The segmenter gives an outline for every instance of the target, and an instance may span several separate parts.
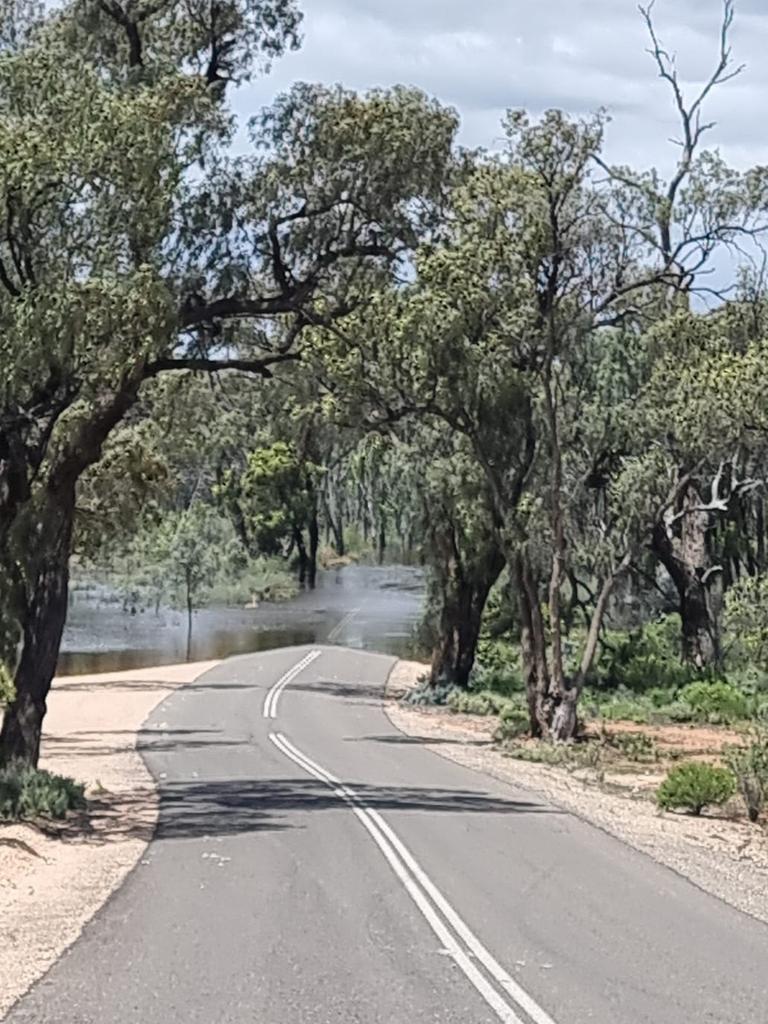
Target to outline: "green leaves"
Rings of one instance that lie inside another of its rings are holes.
[[[216,490],[217,498],[243,523],[252,553],[275,554],[282,552],[291,540],[294,530],[302,531],[314,506],[314,488],[321,472],[320,467],[302,460],[294,448],[286,442],[278,441],[267,447],[254,450],[248,454],[245,471],[240,475],[232,469],[227,470]]]

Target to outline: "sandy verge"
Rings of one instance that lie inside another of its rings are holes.
[[[191,681],[218,663],[213,661],[55,680],[46,717],[41,767],[85,782],[91,804],[87,817],[46,834],[28,825],[0,825],[0,1018],[78,937],[83,927],[137,863],[153,833],[157,815],[156,787],[136,748],[137,734],[150,712],[178,686]]]
[[[646,790],[639,788],[633,793],[614,794],[600,787],[590,773],[514,760],[493,746],[491,739],[496,720],[460,715],[443,709],[408,707],[396,701],[426,673],[428,667],[415,662],[397,662],[387,687],[387,712],[394,725],[409,736],[420,737],[429,750],[465,766],[544,796],[548,801],[579,816],[682,875],[701,888],[743,911],[768,923],[768,841],[764,829],[748,823],[712,818],[659,813]]]

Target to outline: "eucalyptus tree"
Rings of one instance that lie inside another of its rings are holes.
[[[0,76],[0,204],[6,212],[0,246],[0,593],[4,662],[14,677],[16,694],[3,719],[0,756],[34,762],[66,612],[68,573],[78,483],[86,470],[98,462],[109,435],[136,403],[143,383],[165,373],[239,371],[268,378],[279,365],[294,359],[303,329],[347,312],[361,296],[361,269],[370,260],[383,272],[405,259],[440,188],[455,129],[455,116],[411,91],[376,92],[370,96],[299,86],[251,123],[252,154],[235,161],[226,156],[234,125],[225,99],[228,85],[242,81],[297,41],[300,14],[291,0],[126,4],[77,0],[21,24],[14,5],[4,6]]]
[[[649,10],[644,12],[657,70],[670,86],[682,128],[680,156],[672,177],[607,165],[602,156],[604,116],[576,120],[552,110],[535,123],[522,112],[510,112],[505,123],[507,146],[501,155],[469,159],[455,182],[441,232],[418,248],[413,281],[342,325],[348,335],[346,373],[373,423],[397,421],[407,415],[431,415],[465,438],[485,477],[496,539],[517,584],[524,670],[535,713],[532,728],[566,740],[574,734],[578,699],[597,651],[597,640],[616,582],[671,523],[668,511],[685,501],[693,479],[686,458],[678,463],[663,434],[629,433],[621,421],[641,396],[648,372],[648,329],[712,291],[705,276],[714,253],[724,246],[734,250],[766,227],[764,173],[736,173],[701,143],[709,127],[701,114],[708,95],[735,75],[728,41],[734,6],[725,0],[718,54],[712,74],[692,100],[685,98],[675,65],[660,42]],[[595,586],[588,629],[574,671],[565,671],[563,593],[582,570]],[[593,376],[616,369],[621,357],[631,371],[615,395]]]

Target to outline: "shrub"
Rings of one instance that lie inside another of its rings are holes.
[[[496,705],[491,694],[469,692],[458,689],[454,689],[448,696],[446,704],[453,712],[483,716],[488,716],[497,713]]]
[[[763,575],[753,577],[744,577],[737,581],[729,589],[726,597],[725,620],[726,634],[734,649],[732,656],[741,656],[740,660],[760,666],[768,666],[768,578]]]
[[[530,730],[530,718],[528,710],[520,704],[511,703],[500,713],[499,724],[494,734],[494,740],[500,743],[520,738],[529,734]]]
[[[494,642],[497,646],[491,647],[491,642],[486,641],[480,644],[477,663],[471,675],[471,690],[476,691],[490,691],[505,696],[510,696],[524,692],[524,685],[519,665],[519,652],[506,644],[502,645],[498,642]]]
[[[619,733],[611,734],[606,738],[609,745],[617,750],[630,761],[641,762],[649,762],[656,761],[658,757],[658,752],[653,738],[644,733],[634,732]]]
[[[746,718],[749,710],[749,704],[744,694],[735,687],[724,681],[699,681],[684,687],[679,696],[682,701],[691,707],[697,719],[714,724],[728,724]]]
[[[750,821],[756,822],[764,806],[768,792],[768,733],[762,731],[753,733],[752,742],[746,747],[730,747],[725,752],[726,762],[733,773],[740,793],[744,799]]]
[[[417,706],[445,706],[451,694],[455,692],[455,688],[449,685],[432,686],[425,677],[419,681],[419,685],[407,693],[402,699],[402,703]]]
[[[633,694],[622,689],[614,693],[606,694],[599,691],[590,691],[583,699],[582,706],[586,714],[594,718],[601,718],[611,721],[632,721],[638,724],[646,724],[649,720],[653,705],[646,697]]]
[[[657,802],[660,809],[665,810],[685,809],[699,816],[704,808],[711,805],[721,805],[733,796],[735,789],[735,780],[732,772],[724,768],[697,762],[688,762],[673,767],[657,791]]]
[[[11,764],[0,769],[0,819],[9,820],[31,819],[44,817],[59,819],[64,818],[69,811],[83,809],[86,805],[83,786],[66,777],[23,766]]]
[[[694,721],[697,717],[692,707],[685,701],[681,700],[677,700],[661,706],[651,716],[652,722],[662,723],[666,722],[677,723],[689,723]]]
[[[512,742],[504,751],[505,755],[511,758],[536,764],[542,764],[554,766],[572,766],[574,762],[574,748],[566,744],[553,744],[545,742],[522,744]]]
[[[446,703],[454,712],[484,716],[502,714],[506,708],[516,703],[510,699],[497,693],[488,691],[476,692],[455,689],[449,693]]]
[[[612,688],[623,688],[634,693],[642,693],[652,689],[675,690],[692,681],[697,674],[695,669],[682,663],[680,659],[680,620],[678,615],[670,615],[650,623],[630,633],[610,635],[611,651],[602,658],[599,673],[603,685]]]

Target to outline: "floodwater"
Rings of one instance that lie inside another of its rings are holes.
[[[152,608],[129,613],[105,593],[96,597],[75,592],[71,603],[58,666],[60,675],[96,673],[150,667],[156,665],[224,658],[230,655],[262,651],[290,645],[327,643],[405,656],[413,653],[413,631],[421,616],[424,591],[423,573],[420,569],[396,566],[378,567],[352,566],[319,573],[317,589],[283,604],[263,604],[255,609],[233,608],[205,608],[194,613],[191,646],[187,649],[187,613],[163,608],[157,616]]]

